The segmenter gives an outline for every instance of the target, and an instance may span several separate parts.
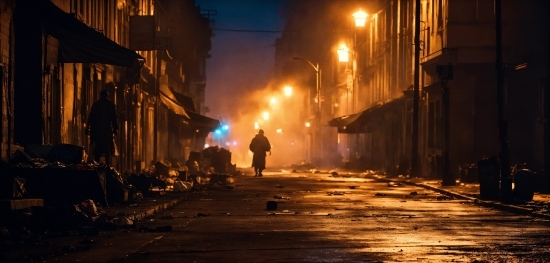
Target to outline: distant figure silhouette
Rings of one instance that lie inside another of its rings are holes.
[[[101,90],[100,95],[100,99],[93,104],[87,121],[86,134],[89,135],[93,150],[94,160],[99,163],[102,155],[105,155],[105,162],[108,166],[110,163],[111,156],[115,154],[115,150],[114,135],[117,135],[118,131],[118,119],[115,104],[109,100],[109,94],[107,90]]]
[[[264,136],[264,132],[261,128],[250,143],[249,148],[253,153],[253,157],[252,166],[255,171],[255,176],[259,177],[263,176],[262,172],[265,168],[266,164],[266,152],[271,152],[271,146],[268,138]]]

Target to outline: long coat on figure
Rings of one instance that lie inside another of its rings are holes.
[[[259,133],[255,135],[250,144],[249,148],[253,153],[253,157],[252,166],[256,172],[256,176],[262,176],[261,172],[265,169],[266,163],[266,153],[271,151],[271,146],[268,138],[264,136],[264,131],[259,129]]]
[[[87,132],[90,136],[90,140],[94,146],[93,151],[94,159],[98,162],[101,155],[105,154],[105,160],[108,165],[110,156],[115,154],[114,134],[115,136],[118,131],[118,121],[116,107],[114,103],[108,99],[108,92],[105,90],[101,90],[100,99],[93,104],[88,118],[87,127]]]

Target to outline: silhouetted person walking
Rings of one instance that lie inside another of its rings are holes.
[[[262,172],[265,168],[266,164],[266,152],[270,152],[271,148],[270,142],[269,142],[268,138],[264,136],[264,132],[261,128],[252,140],[249,146],[249,150],[253,152],[253,159],[252,166],[255,171],[255,176],[259,177],[263,176]]]
[[[93,146],[93,150],[94,160],[99,163],[102,155],[105,155],[105,162],[108,166],[110,163],[111,156],[115,154],[115,149],[114,136],[117,135],[118,129],[118,119],[115,104],[109,100],[109,94],[107,90],[101,90],[100,95],[100,99],[93,104],[87,121],[86,134],[90,136],[90,140]]]

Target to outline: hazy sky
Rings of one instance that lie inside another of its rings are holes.
[[[252,156],[248,149],[248,145],[253,136],[257,133],[254,123],[261,122],[260,115],[265,111],[274,109],[270,108],[269,99],[273,94],[270,85],[274,65],[275,41],[282,34],[278,32],[237,32],[242,30],[259,31],[279,31],[283,29],[284,25],[279,16],[278,12],[283,0],[195,0],[202,10],[216,10],[218,15],[210,17],[215,21],[214,31],[215,35],[212,40],[211,58],[207,59],[206,86],[206,105],[211,109],[206,115],[213,118],[218,118],[224,123],[228,123],[231,127],[228,134],[223,136],[214,143],[228,149],[232,152],[232,162],[240,166],[250,166]],[[272,146],[273,156],[269,156],[268,165],[287,164],[299,160],[299,156],[294,156],[288,152],[298,155],[301,151],[288,151],[289,147],[298,147],[299,142],[290,134],[283,136],[276,133],[275,129],[283,127],[283,123],[273,116],[272,120],[261,124],[259,128],[265,129]],[[279,115],[285,112],[278,110]]]
[[[274,46],[275,40],[281,33],[241,32],[215,30],[212,40],[211,58],[207,59],[206,104],[211,110],[206,115],[216,118],[220,116],[224,119],[229,119],[240,102],[235,98],[242,98],[255,90],[264,88],[269,81],[272,71],[274,60],[275,47]],[[215,29],[266,31],[274,31],[281,30],[283,26],[277,12],[282,1],[278,0],[195,0],[202,10],[216,10],[218,15],[210,17],[215,20]]]

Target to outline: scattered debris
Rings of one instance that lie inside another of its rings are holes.
[[[171,225],[168,225],[164,226],[160,226],[155,228],[141,227],[139,229],[140,232],[170,232],[174,229],[173,228]]]
[[[163,219],[172,219],[175,217],[171,214],[167,215],[164,215],[160,218]]]
[[[194,217],[205,217],[210,215],[211,214],[199,213]]]
[[[400,182],[388,182],[387,186],[388,185],[390,187],[395,187],[400,186],[403,184]]]
[[[277,202],[275,201],[268,201],[267,204],[267,210],[277,210]]]

